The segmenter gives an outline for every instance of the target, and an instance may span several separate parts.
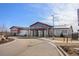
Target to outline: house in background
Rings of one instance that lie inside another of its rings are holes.
[[[59,25],[54,27],[54,33],[53,30],[53,26],[40,22],[37,22],[33,24],[28,27],[24,27],[12,26],[10,29],[12,35],[26,35],[32,37],[48,37],[46,36],[51,37],[53,36],[53,32],[55,36],[60,36],[61,34],[61,32],[64,36],[68,36],[72,34],[72,28],[70,26],[62,25],[64,26],[59,26]]]
[[[29,29],[25,27],[13,26],[10,28],[11,35],[17,36],[15,35],[27,35],[27,29]]]

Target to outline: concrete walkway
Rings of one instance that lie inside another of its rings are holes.
[[[15,38],[15,40],[11,42],[3,44],[0,45],[0,56],[17,56],[15,55],[22,56],[60,56],[60,55],[55,46],[50,44],[50,42],[44,40],[36,39],[19,39]]]
[[[68,44],[66,41],[63,41],[63,38],[55,38],[53,41],[52,38],[39,38],[39,39],[47,41],[55,44],[55,45],[59,45],[64,46],[64,45],[67,46],[65,45],[70,46],[75,45],[79,45],[79,40],[72,40],[72,42],[69,38]]]

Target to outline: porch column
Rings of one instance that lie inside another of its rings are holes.
[[[27,31],[27,37],[29,37],[29,28]]]
[[[41,37],[41,30],[38,30],[38,36]]]
[[[44,37],[48,36],[47,35],[47,30],[45,28],[44,33]]]
[[[35,32],[34,34],[35,30],[32,30],[32,35],[34,38],[35,34]]]
[[[31,35],[31,30],[29,28],[28,33],[28,37],[32,36]]]
[[[46,35],[48,38],[48,27],[46,30]]]
[[[33,30],[33,35],[36,36],[36,30]]]
[[[33,30],[31,30],[31,35],[33,38]]]
[[[32,35],[32,30],[30,30],[29,33],[29,37],[33,36]]]

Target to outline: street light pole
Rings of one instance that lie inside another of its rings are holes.
[[[50,15],[52,16],[53,26],[53,34],[52,32],[53,36],[53,41],[54,39],[54,15]]]

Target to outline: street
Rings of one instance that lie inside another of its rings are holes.
[[[11,42],[0,45],[0,55],[3,56],[60,56],[60,54],[57,50],[55,46],[51,45],[54,43],[50,44],[50,42],[44,40],[36,39],[20,39],[16,38],[13,42]]]

